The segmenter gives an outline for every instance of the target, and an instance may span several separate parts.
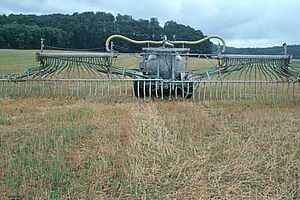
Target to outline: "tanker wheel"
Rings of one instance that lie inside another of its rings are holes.
[[[140,97],[149,96],[149,87],[147,83],[147,80],[145,86],[145,92],[144,89],[144,81],[133,81],[133,85],[134,93],[136,97]]]
[[[134,93],[136,97],[148,97],[150,96],[150,92],[149,90],[150,84],[149,86],[150,81],[145,81],[146,82],[145,87],[145,92],[144,89],[144,81],[137,81],[133,81],[133,85]],[[160,97],[162,96],[162,92],[164,97],[169,96],[170,92],[170,89],[168,88],[163,87],[162,91],[160,85],[157,87],[156,88],[155,83],[151,82],[152,83],[151,88],[151,97]]]
[[[182,86],[184,87],[180,89],[180,93],[183,97],[187,99],[192,97],[193,96],[193,92],[194,88],[192,83],[187,83]]]

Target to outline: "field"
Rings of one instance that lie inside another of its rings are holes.
[[[21,99],[0,99],[0,199],[214,199],[300,199],[300,104],[279,103],[275,105],[260,102],[248,101],[239,102],[233,101],[211,102],[204,106],[182,101],[160,101],[160,100],[118,103],[93,99],[80,100],[31,98]],[[12,71],[20,72],[30,65],[34,65],[34,51],[0,50],[0,74]],[[120,64],[132,66],[134,56],[121,55]]]

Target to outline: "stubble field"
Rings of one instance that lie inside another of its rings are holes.
[[[91,99],[80,100],[35,98],[15,99],[0,99],[0,199],[214,199],[300,199],[300,104],[279,103],[275,105],[260,102],[248,101],[239,102],[233,101],[210,102],[205,106],[182,101],[133,101],[120,103]],[[0,50],[0,73],[6,73],[12,71],[20,72],[28,66],[35,64],[33,51]],[[119,62],[129,66],[137,60],[135,56],[123,55]]]

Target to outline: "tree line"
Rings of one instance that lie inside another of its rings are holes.
[[[111,34],[121,34],[134,39],[141,40],[161,40],[164,34],[171,40],[196,40],[206,37],[201,31],[185,25],[179,24],[174,21],[168,21],[162,27],[157,18],[152,18],[148,20],[142,19],[135,20],[132,16],[119,14],[116,16],[110,13],[100,12],[83,12],[85,13],[62,14],[40,15],[26,15],[20,14],[0,15],[0,48],[29,49],[35,49],[40,47],[40,38],[45,38],[46,45],[57,47],[76,49],[81,49],[104,48],[105,41]],[[114,41],[115,49],[124,52],[139,52],[142,46],[132,44],[122,41]],[[213,44],[208,41],[200,45],[185,47],[190,47],[192,52],[203,53],[212,53]]]
[[[259,48],[238,48],[230,47],[226,48],[226,54],[234,54],[253,55],[283,55],[284,53],[284,48],[281,46],[273,46],[275,47]],[[289,47],[288,45],[288,50],[287,52],[288,54],[293,56],[293,58],[295,58],[299,59],[300,57],[300,45],[290,45]],[[217,47],[215,45],[213,52],[215,52],[217,51]]]

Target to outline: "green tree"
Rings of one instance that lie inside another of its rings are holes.
[[[163,35],[167,35],[169,39],[173,39],[173,35],[175,39],[194,40],[199,39],[204,37],[203,33],[199,30],[171,21],[167,22],[162,28],[157,18],[152,18],[149,20],[142,19],[136,20],[132,16],[119,14],[115,17],[111,13],[99,12],[86,12],[82,13],[75,13],[71,15],[65,14],[59,14],[43,15],[39,16],[35,15],[0,15],[0,48],[39,48],[40,37],[46,38],[46,44],[52,46],[74,48],[103,48],[105,43],[106,38],[113,34],[121,34],[134,39],[142,40],[146,39],[161,40]],[[125,52],[139,52],[142,46],[132,44],[122,41],[115,41],[116,49]],[[212,43],[208,42],[200,46],[191,46],[193,52],[198,52],[207,53],[211,52]]]

